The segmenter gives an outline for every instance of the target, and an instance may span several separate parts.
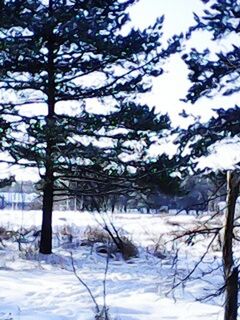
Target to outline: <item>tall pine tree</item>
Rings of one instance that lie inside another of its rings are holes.
[[[217,93],[227,96],[239,93],[240,89],[240,49],[239,45],[240,25],[240,8],[238,0],[216,0],[210,3],[210,8],[206,10],[202,18],[195,16],[197,24],[189,30],[189,36],[196,30],[207,30],[212,33],[213,41],[218,41],[224,39],[229,39],[228,45],[229,49],[219,50],[214,54],[207,48],[201,52],[194,48],[189,54],[182,56],[190,69],[189,78],[192,84],[187,96],[187,101],[195,102],[202,97],[212,97]],[[233,242],[234,238],[233,233],[235,226],[235,208],[240,189],[240,181],[239,170],[240,158],[235,162],[236,170],[229,170],[227,173],[227,184],[228,186],[227,195],[226,222],[224,228],[223,261],[225,284],[225,307],[224,320],[236,320],[238,312],[238,267],[235,263],[233,248]],[[239,106],[229,108],[225,104],[222,109],[215,110],[217,114],[206,123],[196,123],[190,126],[181,139],[182,145],[188,144],[192,151],[190,157],[195,160],[202,156],[208,155],[211,151],[211,147],[217,142],[223,141],[227,138],[233,139],[239,143],[240,133],[240,110]],[[238,40],[231,43],[231,36]],[[205,0],[204,3],[210,2]]]
[[[0,26],[0,89],[4,92],[1,107],[10,112],[13,118],[12,125],[15,134],[8,137],[9,151],[15,163],[23,163],[27,166],[38,166],[42,181],[43,203],[43,214],[40,253],[50,254],[52,250],[52,216],[54,197],[54,192],[61,192],[63,188],[70,190],[66,179],[76,174],[82,181],[103,180],[99,171],[115,176],[125,170],[127,163],[131,166],[130,160],[121,159],[128,153],[132,155],[137,149],[127,141],[141,141],[141,146],[151,141],[149,133],[153,128],[160,137],[170,123],[166,116],[159,117],[153,111],[131,102],[139,94],[151,89],[151,78],[160,75],[163,70],[158,64],[179,49],[179,37],[172,37],[165,49],[161,47],[161,31],[163,19],[159,18],[154,25],[141,32],[135,29],[127,31],[129,18],[127,11],[128,7],[134,4],[135,0],[77,0],[71,1],[59,0],[39,1],[21,0],[7,1],[3,4]],[[101,100],[102,110],[90,112],[89,107],[96,105],[96,98]],[[78,104],[79,110],[74,116],[69,113],[69,104]],[[110,112],[104,111],[103,104],[112,104],[115,108]],[[88,189],[83,188],[82,191],[87,193]],[[142,160],[145,155],[142,148]]]

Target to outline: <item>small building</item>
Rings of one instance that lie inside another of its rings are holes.
[[[35,188],[34,183],[30,181],[25,181],[27,182],[16,182],[11,185],[12,186],[7,186],[1,189],[0,190],[0,209],[6,209],[4,208],[13,209],[32,209],[36,208],[37,204],[39,203],[39,199],[40,195],[37,192]]]
[[[0,192],[0,209],[8,208],[15,209],[23,209],[31,207],[31,206],[38,197],[39,196],[35,193],[26,193],[14,192],[10,192],[4,191],[6,192]]]

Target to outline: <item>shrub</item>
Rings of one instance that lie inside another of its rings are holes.
[[[100,254],[107,254],[111,257],[116,256],[118,252],[121,254],[124,260],[128,260],[133,257],[138,257],[138,250],[134,243],[125,235],[123,235],[123,230],[121,229],[117,230],[114,226],[111,225],[111,230],[109,226],[104,225],[104,229],[97,227],[87,227],[84,233],[85,241],[83,241],[84,244],[92,246],[96,243],[104,244],[96,247],[96,252]]]
[[[103,229],[98,228],[100,227],[94,227],[88,226],[86,230],[84,232],[84,236],[86,240],[87,244],[88,242],[90,246],[91,245],[95,243],[109,243],[111,240],[111,238],[109,234]]]
[[[129,259],[134,257],[138,257],[139,252],[136,246],[130,239],[125,236],[123,236],[122,238],[121,236],[120,248],[119,248],[122,255],[124,259],[125,260],[129,260]]]
[[[123,230],[121,229],[116,229],[116,228],[112,222],[110,225],[105,224],[104,229],[109,235],[112,241],[116,246],[119,252],[121,253],[124,260],[127,260],[133,257],[137,257],[138,255],[138,250],[134,243],[125,235],[123,235]]]

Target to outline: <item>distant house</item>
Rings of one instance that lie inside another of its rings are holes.
[[[23,209],[30,206],[30,205],[34,203],[34,202],[38,197],[39,196],[35,193],[29,193],[9,192],[0,192],[0,209],[6,208],[19,209]]]
[[[25,210],[38,210],[42,208],[42,201],[41,192],[38,191],[35,185],[32,181],[23,181],[21,182],[16,182],[9,186],[0,189],[0,209]],[[77,210],[77,198],[65,197],[64,198],[56,196],[55,198],[54,209],[57,210]]]
[[[31,181],[28,181],[24,182],[17,182],[11,185],[4,188],[0,189],[0,209],[8,208],[15,209],[28,209],[35,208],[37,203],[39,202],[39,195],[36,190],[33,183]]]

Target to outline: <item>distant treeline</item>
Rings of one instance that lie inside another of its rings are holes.
[[[145,193],[141,193],[138,191],[125,194],[115,194],[96,196],[83,196],[76,192],[76,196],[55,196],[55,208],[56,210],[101,211],[114,211],[126,212],[134,210],[150,213],[172,210],[170,209],[181,210],[185,210],[187,213],[192,210],[199,212],[199,211],[216,210],[217,204],[220,201],[225,200],[225,186],[219,187],[218,183],[214,182],[208,178],[198,177],[191,177],[183,183],[183,192],[178,196],[171,196],[163,194],[156,189]],[[18,204],[14,203],[16,208],[35,209],[41,209],[41,201],[38,200],[41,198],[41,191],[39,191],[39,184],[36,184],[31,181],[25,181],[23,182],[14,182],[11,186],[7,186],[1,189],[1,193],[15,193],[21,195],[21,196],[15,198],[20,199]],[[36,194],[31,203],[20,203],[22,199],[27,199],[27,197],[22,195],[30,195],[31,194]],[[5,202],[5,206],[13,206],[13,204]],[[0,202],[4,205],[4,200]]]

